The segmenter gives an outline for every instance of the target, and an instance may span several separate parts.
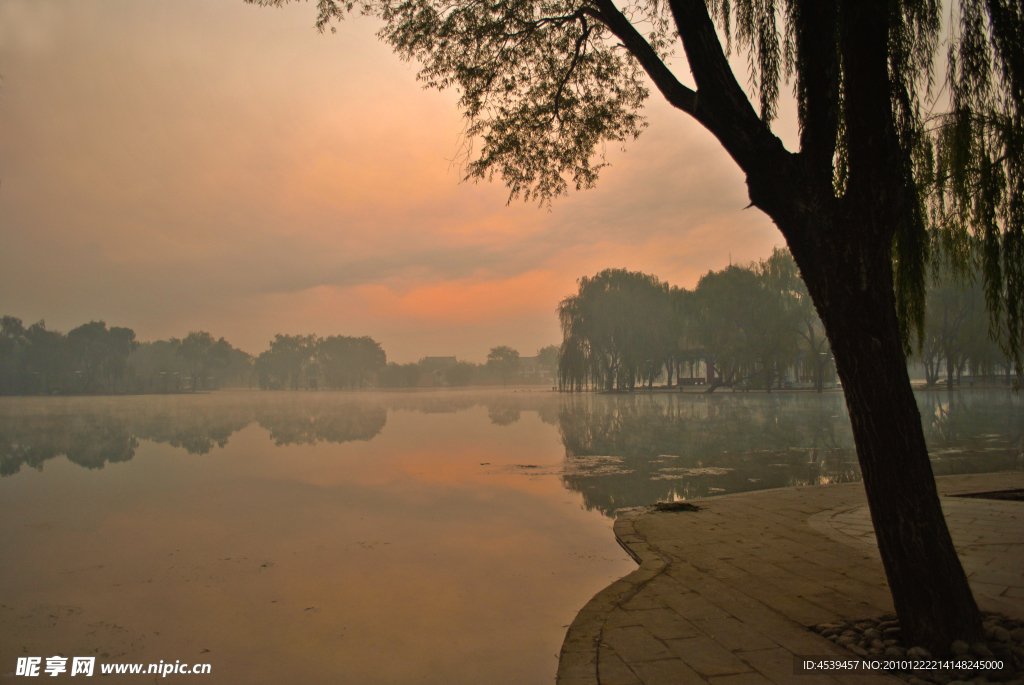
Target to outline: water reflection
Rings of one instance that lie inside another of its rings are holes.
[[[355,401],[283,401],[279,400],[218,402],[205,405],[166,402],[160,398],[154,402],[131,403],[99,402],[90,405],[80,402],[65,403],[40,410],[36,407],[0,412],[0,476],[17,474],[23,465],[41,471],[45,461],[63,455],[71,462],[92,469],[100,469],[107,463],[125,462],[133,458],[140,439],[184,449],[191,455],[205,455],[215,447],[224,448],[231,436],[255,422],[269,432],[274,445],[333,443],[371,440],[383,430],[387,421],[386,406]]]
[[[567,488],[582,493],[587,508],[595,508],[609,516],[619,509],[665,500],[697,498],[721,494],[787,486],[851,481],[859,478],[850,427],[841,411],[842,398],[836,395],[818,397],[809,403],[803,396],[756,397],[716,396],[663,396],[600,398],[580,398],[565,405],[559,418],[567,456],[563,481]]]
[[[856,481],[861,478],[845,403],[841,394],[821,395],[704,395],[575,396],[564,401],[558,418],[566,454],[562,480],[566,487],[581,494],[585,505],[612,517],[619,510],[663,500],[688,499],[770,488]],[[1020,400],[1003,392],[976,391],[968,393],[922,393],[918,398],[936,475],[1020,469],[1024,464],[1022,456],[1024,416]]]
[[[5,413],[0,419],[0,477],[17,473],[23,464],[41,471],[44,461],[63,455],[71,462],[90,469],[100,469],[107,463],[125,462],[131,459],[140,443],[124,417],[109,415],[66,417],[62,420],[46,417],[36,422],[26,422]]]
[[[233,434],[256,422],[277,446],[374,440],[386,427],[389,411],[410,411],[427,415],[453,414],[483,407],[490,424],[505,427],[518,423],[525,412],[535,412],[543,422],[558,427],[566,454],[559,474],[566,488],[581,493],[585,506],[611,516],[621,509],[668,499],[695,498],[760,489],[858,480],[860,476],[844,400],[841,394],[705,395],[700,394],[568,395],[540,392],[435,392],[427,393],[272,393],[231,393],[189,398],[150,398],[139,402],[128,398],[22,401],[6,400],[0,415],[0,475],[11,476],[25,466],[41,470],[45,461],[61,455],[90,470],[132,459],[141,439],[167,444],[201,456],[226,445]],[[936,475],[1016,469],[1024,466],[1024,406],[1019,398],[1000,390],[932,392],[917,395]]]

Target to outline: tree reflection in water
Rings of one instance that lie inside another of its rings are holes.
[[[40,411],[0,413],[0,476],[17,474],[23,465],[41,471],[45,461],[64,455],[72,462],[91,469],[100,469],[107,464],[131,460],[141,439],[185,449],[190,455],[205,455],[215,447],[224,447],[232,435],[255,422],[268,431],[275,445],[334,443],[372,439],[382,431],[387,421],[387,407],[354,399],[343,402],[294,401],[230,402],[205,405],[190,404],[186,401],[172,404],[162,397],[151,401],[115,404],[109,401],[64,403]]]
[[[562,479],[567,488],[581,493],[586,506],[612,517],[621,509],[667,500],[688,499],[770,488],[855,481],[861,479],[843,395],[792,394],[769,395],[691,395],[571,396],[564,401],[558,419],[566,454]],[[1003,392],[974,391],[943,400],[929,392],[918,396],[936,475],[1018,469],[1024,467],[1021,400]]]
[[[814,396],[743,396],[663,395],[651,396],[578,397],[564,403],[559,419],[567,458],[562,482],[570,489],[582,493],[586,506],[611,516],[618,510],[664,500],[687,499],[769,488],[859,480],[852,438],[840,395]]]
[[[200,456],[225,445],[233,434],[256,422],[277,445],[370,441],[385,428],[390,410],[446,415],[483,407],[489,423],[500,428],[519,422],[525,413],[535,413],[543,423],[558,427],[566,454],[560,475],[566,488],[582,493],[585,505],[610,516],[623,508],[678,498],[688,499],[769,488],[859,480],[860,476],[842,394],[795,393],[706,395],[673,393],[622,395],[560,394],[547,392],[446,391],[387,393],[228,393],[194,397],[4,399],[0,411],[0,476],[14,475],[24,466],[41,470],[45,461],[64,454],[72,462],[91,469],[132,459],[141,439],[166,444]],[[919,393],[918,400],[936,475],[1024,469],[1024,401],[1004,390]]]

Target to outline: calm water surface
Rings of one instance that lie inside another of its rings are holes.
[[[593,594],[635,567],[610,534],[612,517],[621,509],[667,499],[690,499],[746,490],[856,480],[859,476],[843,400],[839,394],[568,396],[551,393],[464,391],[407,393],[289,393],[221,392],[207,395],[100,398],[0,398],[0,589],[0,674],[13,671],[17,656],[98,656],[98,662],[211,662],[210,683],[551,683],[566,625]],[[1024,468],[1024,405],[1007,391],[920,394],[919,403],[937,474]],[[125,682],[143,682],[146,676],[124,676]]]

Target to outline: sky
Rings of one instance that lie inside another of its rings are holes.
[[[576,289],[576,279],[609,268],[637,269],[690,289],[705,272],[766,257],[784,240],[764,214],[748,206],[743,175],[711,135],[663,101],[654,89],[644,111],[650,125],[638,140],[605,151],[610,164],[594,189],[559,198],[549,207],[512,200],[501,182],[464,183],[461,156],[465,123],[452,92],[426,91],[416,79],[417,65],[401,61],[375,35],[378,25],[369,18],[348,18],[333,35],[314,30],[315,5],[300,3],[280,9],[260,8],[235,0],[0,0],[0,313],[65,331],[92,319],[133,328],[143,342],[203,329],[257,355],[276,334],[369,335],[382,344],[390,361],[405,363],[426,356],[451,356],[481,362],[493,346],[510,345],[526,356],[561,340],[555,307]],[[787,100],[775,129],[792,150],[796,133],[792,108]],[[680,80],[693,84],[681,57],[673,64]],[[736,71],[746,84],[742,57]]]

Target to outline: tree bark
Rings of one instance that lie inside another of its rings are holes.
[[[920,645],[937,654],[947,654],[955,638],[974,642],[982,637],[980,615],[947,528],[926,447],[921,419],[910,383],[896,319],[891,262],[887,248],[864,245],[853,260],[838,257],[849,254],[848,246],[835,245],[820,263],[823,268],[807,270],[808,287],[814,295],[829,338],[846,399],[873,522],[883,562],[907,646]],[[858,270],[864,270],[866,278],[859,277]]]

